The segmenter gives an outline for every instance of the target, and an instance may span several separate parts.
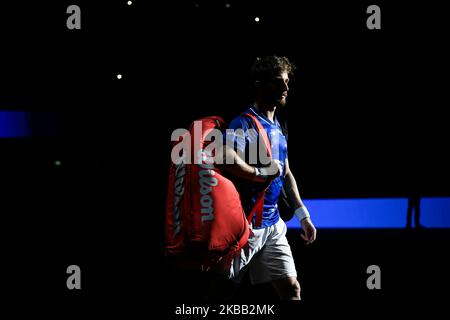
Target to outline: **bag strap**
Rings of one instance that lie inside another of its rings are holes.
[[[262,222],[263,211],[264,201],[265,192],[270,184],[269,184],[264,191],[258,194],[253,208],[250,213],[247,217],[249,224],[255,215],[256,217],[255,222],[255,226],[257,227],[261,226]],[[272,158],[272,154],[270,142],[266,131],[261,123],[256,116],[250,113],[243,113],[243,116],[246,116],[252,119],[257,129],[259,135],[262,139],[265,145],[267,154],[269,158]]]
[[[261,123],[256,116],[250,113],[243,113],[243,115],[248,117],[251,118],[256,126],[258,133],[261,136],[264,143],[267,151],[267,155],[271,158],[272,157],[272,153],[271,148],[270,141],[268,137],[267,133],[265,129]]]

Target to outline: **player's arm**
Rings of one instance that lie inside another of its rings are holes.
[[[290,202],[293,207],[295,211],[296,216],[300,221],[304,234],[302,234],[302,238],[309,244],[315,241],[317,232],[311,220],[309,213],[300,196],[296,180],[289,166],[288,159],[286,159],[285,164],[285,189]]]
[[[272,180],[280,175],[281,171],[281,167],[276,161],[272,161],[268,167],[261,168],[257,168],[250,165],[245,162],[238,154],[234,149],[226,145],[221,149],[222,153],[218,152],[216,158],[216,162],[219,158],[223,165],[221,167],[231,174],[238,177],[259,182],[264,182],[270,180]]]

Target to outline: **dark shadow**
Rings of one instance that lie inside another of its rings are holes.
[[[408,197],[407,219],[406,229],[410,229],[412,228],[412,224],[413,214],[414,216],[414,227],[417,229],[422,229],[423,227],[420,223],[420,204],[421,200],[420,193],[416,191],[410,193]]]

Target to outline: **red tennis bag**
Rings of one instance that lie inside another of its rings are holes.
[[[214,152],[207,149],[210,142],[207,137],[213,129],[225,130],[225,121],[219,117],[206,117],[194,122],[189,129],[172,147],[176,148],[181,142],[186,146],[191,146],[190,150],[181,156],[182,160],[175,163],[171,161],[165,219],[165,254],[176,263],[177,267],[207,271],[225,257],[233,256],[246,244],[249,234],[249,222],[255,213],[257,224],[261,222],[264,197],[264,191],[259,196],[252,211],[246,216],[241,204],[240,196],[232,181],[225,177],[220,169],[213,161]],[[267,135],[262,128],[265,144],[269,146]],[[199,163],[194,161],[197,154],[203,160]],[[258,120],[250,115],[256,121],[260,132],[262,127]]]

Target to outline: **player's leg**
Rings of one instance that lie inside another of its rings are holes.
[[[291,249],[288,243],[286,236],[287,226],[281,219],[274,226],[268,227],[271,231],[267,239],[264,247],[255,259],[250,267],[250,278],[253,283],[271,282],[281,300],[300,300],[300,286],[297,280],[297,274]]]
[[[277,279],[272,281],[272,284],[275,289],[281,300],[301,300],[300,294],[301,290],[299,282],[298,283],[297,277],[285,277],[287,278],[283,278]]]
[[[213,269],[209,288],[207,293],[205,296],[206,300],[211,302],[228,301],[232,299],[236,292],[239,286],[239,284],[243,278],[254,256],[263,248],[265,240],[267,237],[267,230],[261,229],[253,230],[250,225],[251,230],[249,238],[247,243],[236,256],[224,259],[217,265]]]

